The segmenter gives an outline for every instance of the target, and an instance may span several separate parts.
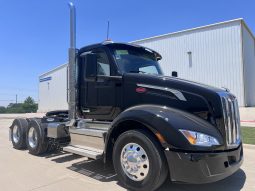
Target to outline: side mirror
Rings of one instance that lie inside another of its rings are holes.
[[[86,54],[85,57],[85,68],[86,78],[93,79],[95,79],[97,75],[97,58],[96,54],[88,53],[90,54]]]
[[[176,71],[172,71],[172,77],[178,77],[178,73]]]

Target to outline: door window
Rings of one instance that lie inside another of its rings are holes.
[[[104,51],[100,50],[98,51],[93,51],[94,55],[95,53],[97,57],[97,75],[106,76],[110,76],[110,65],[107,55]]]

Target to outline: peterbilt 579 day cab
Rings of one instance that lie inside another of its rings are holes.
[[[14,148],[19,149],[27,148],[32,155],[39,155],[59,146],[65,151],[95,159],[102,158],[104,163],[112,162],[120,182],[127,188],[131,190],[143,191],[155,190],[167,179],[173,181],[199,184],[217,181],[229,176],[238,170],[243,160],[243,152],[240,134],[240,123],[238,105],[236,97],[228,91],[173,77],[164,76],[158,62],[161,58],[160,54],[148,48],[131,44],[121,43],[105,42],[84,47],[79,50],[75,48],[75,7],[70,3],[71,23],[71,46],[69,50],[69,82],[68,91],[69,111],[49,111],[43,118],[15,119],[10,129],[10,136]]]

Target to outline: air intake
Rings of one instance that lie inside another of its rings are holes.
[[[226,95],[227,96],[222,96],[221,99],[223,109],[224,123],[226,135],[226,142],[228,147],[234,147],[239,145],[240,141],[240,120],[238,103],[236,98],[232,98]]]

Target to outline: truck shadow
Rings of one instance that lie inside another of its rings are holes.
[[[112,165],[110,164],[104,164],[103,160],[101,159],[96,160],[88,159],[85,157],[78,155],[62,151],[55,151],[51,152],[47,152],[39,157],[43,157],[57,163],[63,163],[70,162],[72,166],[66,167],[71,170],[89,177],[93,178],[102,182],[117,181],[116,174]]]
[[[45,154],[39,156],[42,157],[43,157],[47,159],[51,159],[51,161],[53,161],[57,163],[63,163],[71,161],[78,159],[85,158],[82,156],[73,154],[62,151],[51,151],[53,152],[48,152]]]
[[[81,174],[97,180],[103,182],[117,181],[120,186],[121,186],[119,182],[113,167],[111,164],[105,165],[101,159],[97,160],[83,160],[83,157],[76,155],[70,155],[66,156],[67,153],[63,152],[59,152],[57,153],[53,153],[43,157],[49,158],[58,157],[51,160],[58,163],[67,162],[71,162],[72,160],[81,159],[79,162],[72,163],[71,166],[67,167],[68,169]],[[244,185],[246,180],[246,176],[245,172],[240,168],[238,171],[229,177],[223,180],[213,183],[196,185],[192,184],[172,183],[170,181],[166,181],[163,186],[158,189],[158,191],[169,191],[167,190],[176,191],[217,191],[240,191]]]
[[[173,183],[166,181],[164,185],[160,188],[159,187],[158,191],[170,191],[168,190],[175,191],[221,191],[240,191],[243,187],[246,180],[246,176],[245,172],[241,169],[238,170],[238,171],[229,177],[223,180],[219,181],[213,183],[196,185],[192,184],[181,184]]]
[[[47,152],[41,155],[40,156],[40,157],[44,157],[44,158],[48,159],[56,157],[61,157],[67,153],[63,151],[49,151],[51,152]]]
[[[117,181],[116,173],[115,172],[113,166],[109,164],[105,165],[101,159],[97,159],[99,160],[87,160],[72,164],[68,169],[90,177],[100,181],[102,182]]]

